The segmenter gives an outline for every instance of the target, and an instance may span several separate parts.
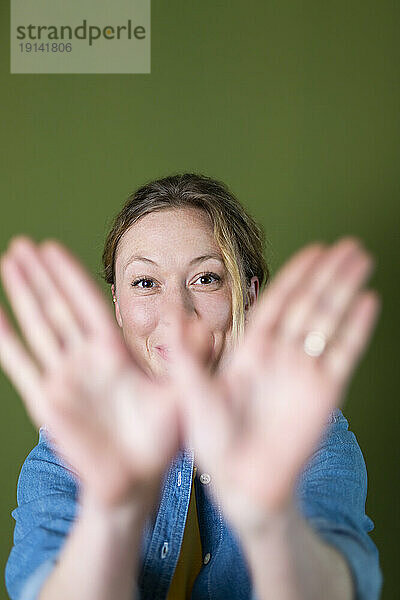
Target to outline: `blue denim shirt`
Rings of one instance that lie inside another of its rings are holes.
[[[374,527],[374,522],[364,513],[367,490],[367,474],[364,458],[354,433],[348,429],[348,422],[340,409],[336,408],[332,413],[317,447],[297,479],[295,496],[299,509],[310,525],[322,539],[339,550],[348,562],[355,585],[356,600],[378,600],[382,584],[378,550],[368,534]],[[45,428],[40,428],[38,443],[26,458],[18,480],[17,497],[18,506],[11,513],[15,521],[14,542],[6,567],[6,586],[12,600],[37,600],[42,585],[56,563],[60,550],[79,511],[78,497],[79,481],[76,474],[65,465],[52,448]],[[158,510],[154,520],[149,515],[144,526],[140,550],[137,589],[132,591],[132,600],[165,600],[176,566],[182,541],[191,491],[194,455],[192,449],[185,447],[178,452],[164,473]],[[258,600],[239,539],[224,517],[222,509],[211,492],[212,484],[198,471],[194,484],[204,561],[193,587],[191,600]]]

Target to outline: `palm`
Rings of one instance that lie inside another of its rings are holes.
[[[65,248],[53,242],[37,248],[28,237],[13,243],[8,260],[2,260],[2,274],[5,286],[23,333],[32,352],[29,354],[16,335],[4,314],[0,313],[0,356],[2,365],[20,393],[30,416],[38,426],[46,425],[58,451],[87,487],[103,502],[116,503],[137,492],[157,490],[159,477],[179,445],[178,417],[173,402],[173,391],[170,385],[150,379],[136,357],[130,353],[100,292],[82,267]]]
[[[127,354],[121,339],[116,335],[114,340],[89,339],[66,358],[40,382],[40,410],[35,419],[38,425],[46,423],[59,451],[84,483],[94,491],[96,496],[108,502],[113,502],[125,497],[131,488],[139,488],[155,481],[177,448],[177,430],[176,417],[168,401],[169,389],[154,382],[138,371],[137,366]]]
[[[233,486],[229,498],[234,498],[233,489],[251,490],[258,504],[267,507],[269,511],[278,510],[284,505],[293,486],[296,475],[313,449],[332,408],[338,400],[338,390],[328,373],[308,357],[303,350],[287,345],[271,343],[261,365],[260,356],[253,356],[254,361],[246,373],[232,369],[223,377],[226,395],[233,405],[232,418],[237,421],[231,443],[220,466],[220,472],[226,474]]]
[[[237,523],[256,506],[268,514],[281,509],[290,501],[295,478],[315,447],[331,412],[342,400],[347,382],[368,341],[377,312],[378,304],[375,294],[359,291],[371,270],[371,260],[365,252],[355,247],[353,241],[343,240],[328,251],[314,245],[301,251],[283,268],[259,301],[245,335],[224,371],[211,376],[190,344],[190,337],[194,338],[190,326],[181,320],[179,334],[175,342],[179,368],[175,373],[190,390],[190,398],[182,396],[182,404],[188,436],[194,447],[198,462],[211,474],[218,495],[227,514]],[[332,341],[320,357],[312,357],[305,353],[302,344],[306,330],[323,330]],[[185,347],[185,352],[179,350],[178,339]]]

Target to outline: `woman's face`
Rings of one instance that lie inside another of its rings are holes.
[[[125,232],[118,244],[115,263],[115,276],[116,288],[111,288],[116,297],[115,310],[116,318],[127,344],[142,360],[151,373],[157,376],[168,373],[168,342],[171,324],[167,309],[172,303],[191,318],[200,320],[209,332],[213,350],[212,360],[218,363],[225,351],[229,352],[231,345],[232,321],[230,280],[219,249],[213,235],[212,225],[208,214],[194,206],[177,209],[165,209],[145,215]]]

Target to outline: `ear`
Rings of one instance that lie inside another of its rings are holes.
[[[247,322],[254,309],[259,293],[259,281],[257,276],[253,276],[250,281],[250,285],[247,289],[246,294],[244,310],[245,312],[245,322]]]
[[[122,320],[119,304],[116,297],[115,292],[115,287],[112,283],[111,288],[112,296],[114,304],[115,311],[115,315],[118,325],[122,328],[123,323]]]

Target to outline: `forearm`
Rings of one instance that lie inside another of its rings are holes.
[[[146,513],[146,506],[142,503],[111,510],[101,509],[89,500],[83,500],[81,511],[62,550],[57,564],[41,590],[39,600],[69,600],[73,598],[80,600],[131,600],[136,581],[139,546]]]
[[[354,600],[353,584],[349,568],[345,560],[337,550],[323,541],[312,529],[292,504],[286,512],[268,525],[264,532],[253,533],[245,532],[240,534],[254,584],[257,600],[264,600],[271,597],[275,600],[320,600],[323,596],[325,600]]]

